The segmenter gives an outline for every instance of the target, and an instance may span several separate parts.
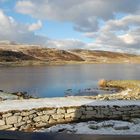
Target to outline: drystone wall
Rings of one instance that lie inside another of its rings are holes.
[[[110,119],[129,120],[132,118],[136,118],[140,117],[140,106],[136,105],[124,106],[108,106],[110,105],[104,106],[88,106],[84,105],[86,106],[81,106],[79,107],[75,106],[71,107],[51,108],[36,108],[29,110],[13,110],[6,112],[1,112],[0,115],[0,130],[10,130],[29,131],[33,131],[40,128],[44,127],[48,127],[54,125],[54,124],[71,122],[76,121],[94,120],[98,120],[100,119],[105,120]]]

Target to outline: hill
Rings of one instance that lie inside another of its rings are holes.
[[[56,64],[83,63],[140,63],[140,56],[132,54],[121,53],[104,51],[100,51],[84,50],[80,49],[68,50],[60,50],[53,48],[47,48],[35,45],[29,45],[9,44],[0,44],[0,64],[3,65],[37,65],[52,64]]]
[[[140,63],[140,55],[131,54],[123,53],[114,52],[104,51],[100,51],[96,50],[92,51],[93,50],[88,50],[74,49],[76,50],[71,50],[71,53],[72,51],[75,55],[76,54],[85,60],[85,61],[89,62],[93,63],[91,62],[98,63]]]

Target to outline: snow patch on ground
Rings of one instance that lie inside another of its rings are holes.
[[[27,110],[35,108],[52,107],[63,107],[80,106],[84,105],[91,106],[108,106],[106,105],[113,106],[123,106],[136,105],[140,106],[140,101],[138,100],[111,100],[107,101],[103,100],[99,100],[87,99],[83,97],[63,97],[61,98],[47,98],[31,99],[15,100],[11,100],[1,101],[0,104],[0,111],[2,112],[12,110]]]
[[[124,95],[128,95],[130,91],[131,93],[132,89],[127,89],[120,92],[120,94]]]
[[[53,126],[47,129],[41,130],[39,131],[44,132],[50,132],[65,133],[82,134],[106,134],[117,135],[115,134],[121,135],[125,135],[123,134],[129,135],[136,134],[134,135],[139,135],[140,133],[140,120],[139,122],[135,124],[132,122],[123,121],[111,120],[107,120],[109,121],[105,121],[97,122],[93,121],[77,123],[67,124],[61,124]],[[119,129],[116,129],[117,128]]]

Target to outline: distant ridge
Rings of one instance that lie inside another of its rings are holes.
[[[83,63],[140,63],[140,56],[138,55],[123,53],[114,52],[94,50],[73,49],[71,50],[61,50],[54,48],[48,48],[42,47],[39,45],[27,45],[14,43],[4,41],[6,42],[0,42],[0,64],[2,64],[3,65],[8,63],[11,62],[10,64],[14,63],[18,63],[18,65],[24,65],[24,64],[26,61],[27,65],[33,64],[31,65],[48,64],[56,64]]]

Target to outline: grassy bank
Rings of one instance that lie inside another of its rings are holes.
[[[101,88],[116,88],[120,89],[120,92],[114,94],[110,94],[98,95],[93,97],[89,96],[91,97],[87,97],[85,98],[90,98],[100,100],[140,100],[140,80],[114,80],[107,81],[105,80],[103,84],[104,85],[99,85],[103,87]]]

